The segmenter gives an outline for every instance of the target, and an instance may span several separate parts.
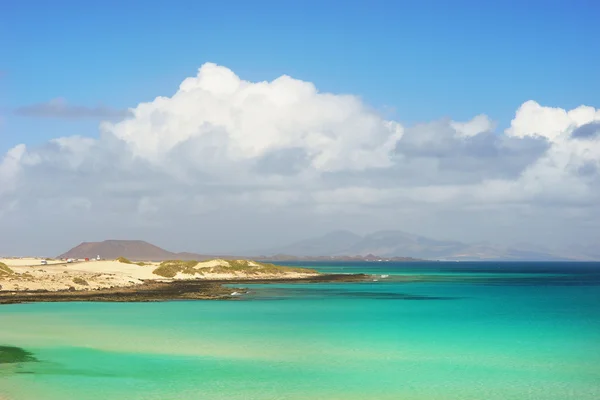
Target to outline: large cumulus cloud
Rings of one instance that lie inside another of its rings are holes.
[[[563,236],[577,236],[600,220],[596,207],[600,190],[600,111],[584,105],[571,110],[547,107],[528,100],[518,109],[508,130],[499,133],[490,117],[481,114],[468,121],[440,120],[408,127],[386,119],[355,96],[319,92],[313,84],[284,76],[269,82],[245,82],[227,68],[208,63],[202,66],[195,77],[185,79],[175,94],[133,107],[122,122],[102,122],[97,135],[57,138],[35,149],[20,144],[6,153],[0,162],[0,222],[21,234],[32,221],[43,227],[60,225],[71,229],[64,242],[91,239],[114,232],[170,243],[187,236],[186,246],[198,251],[229,239],[230,249],[261,244],[258,234],[248,238],[249,227],[264,235],[263,243],[282,237],[286,224],[295,224],[303,235],[312,228],[397,228],[461,239],[466,227],[475,236],[491,236],[490,221],[514,221],[542,238],[549,217],[564,225]],[[224,220],[237,224],[240,230],[226,230]],[[42,228],[37,237],[47,237],[48,228]]]
[[[312,84],[283,76],[271,82],[254,83],[242,81],[229,69],[212,64],[204,64],[196,77],[187,79],[181,84],[177,93],[170,98],[157,98],[153,102],[141,104],[133,110],[134,118],[115,124],[105,124],[102,130],[124,141],[134,156],[161,165],[172,151],[185,146],[191,146],[200,153],[187,154],[189,164],[204,170],[210,164],[248,164],[276,152],[297,149],[301,150],[310,169],[320,171],[385,167],[391,165],[389,154],[402,132],[401,125],[392,121],[385,121],[368,109],[355,97],[319,93]]]

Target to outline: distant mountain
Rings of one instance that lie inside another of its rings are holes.
[[[487,243],[478,243],[470,244],[457,241],[448,241],[433,239],[400,231],[380,231],[364,236],[360,236],[348,231],[335,231],[318,237],[297,242],[280,248],[251,252],[244,256],[209,255],[193,253],[176,253],[168,251],[144,241],[134,240],[108,240],[101,242],[85,242],[57,257],[62,258],[93,258],[99,255],[102,259],[114,259],[121,257],[143,261],[160,261],[172,259],[191,260],[251,258],[267,261],[375,261],[381,260],[400,261],[434,260],[461,261],[555,261],[596,260],[600,259],[600,252],[597,246],[589,246],[573,249],[566,255],[558,254],[540,246],[521,244],[510,247],[497,246]]]
[[[419,259],[442,260],[484,260],[507,261],[549,261],[572,260],[575,258],[555,254],[542,247],[523,244],[513,247],[506,247],[496,246],[486,243],[469,244],[458,241],[447,241],[434,239],[399,231],[380,231],[362,237],[346,231],[336,231],[319,237],[302,241],[264,253],[265,255],[282,254],[299,257],[314,256],[364,256],[372,254],[385,258],[400,257],[406,257]]]
[[[600,243],[581,243],[568,246],[563,252],[567,254],[574,258],[580,260],[600,260]]]
[[[351,255],[325,256],[295,256],[287,254],[276,254],[271,256],[259,256],[255,258],[259,261],[268,262],[304,262],[302,261],[315,262],[342,261],[390,261],[413,262],[421,262],[425,260],[409,257],[384,257],[371,254],[350,256]]]
[[[339,230],[328,233],[322,236],[301,241],[283,247],[257,251],[251,253],[261,255],[272,255],[276,254],[283,255],[289,255],[299,257],[312,257],[329,256],[341,253],[359,243],[363,238],[357,234],[347,231]]]
[[[437,240],[411,234],[401,231],[380,231],[365,236],[362,240],[344,251],[349,254],[366,254],[370,253],[377,254],[381,256],[399,256],[434,259],[450,254],[458,252],[464,248],[464,244],[458,242]]]
[[[330,255],[293,255],[280,253],[267,255],[267,252],[259,256],[256,252],[252,257],[244,256],[212,255],[184,252],[177,253],[165,250],[148,242],[137,240],[108,240],[101,242],[85,242],[56,257],[65,259],[72,258],[76,259],[93,258],[99,256],[103,259],[114,259],[122,257],[137,261],[160,261],[177,259],[182,260],[204,260],[217,258],[226,259],[252,258],[262,261],[275,261],[279,262],[292,261],[421,261],[408,257],[383,257],[371,254],[346,256],[342,255],[338,256]],[[310,241],[306,241],[298,248],[310,254],[316,254],[318,241],[322,239],[332,239],[336,245],[341,246],[347,243],[352,244],[355,238],[361,239],[361,237],[353,234],[349,235],[340,231]],[[340,238],[334,238],[336,234],[340,234]],[[293,250],[291,247],[286,250]]]
[[[210,256],[201,255],[193,253],[174,253],[163,249],[147,242],[138,240],[107,240],[102,242],[85,242],[58,256],[58,258],[75,258],[79,259],[86,258],[94,258],[99,256],[104,259],[115,259],[119,257],[125,257],[133,260],[152,261],[159,261],[171,259],[183,259],[187,260],[194,259],[200,260],[210,258]]]

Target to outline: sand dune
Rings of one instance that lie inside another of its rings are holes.
[[[278,267],[254,262],[242,261],[213,260],[196,263],[175,261],[167,265],[156,262],[133,263],[123,262],[117,260],[87,261],[78,260],[72,263],[62,261],[48,260],[44,266],[41,258],[9,258],[0,260],[7,268],[0,270],[0,291],[23,291],[46,290],[50,291],[69,290],[91,290],[116,287],[127,287],[141,284],[145,281],[163,281],[201,279],[244,279],[297,278],[317,275],[314,271],[295,268]]]

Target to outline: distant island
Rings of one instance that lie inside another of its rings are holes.
[[[380,231],[365,235],[358,235],[352,232],[338,230],[278,247],[255,249],[231,249],[229,253],[171,252],[146,242],[138,240],[108,240],[101,242],[85,242],[62,254],[58,258],[80,258],[101,256],[108,259],[123,256],[138,260],[162,261],[172,259],[192,260],[225,259],[250,259],[268,262],[309,261],[323,262],[336,261],[387,261],[408,262],[429,260],[434,261],[587,261],[600,260],[600,251],[596,247],[571,248],[568,252],[533,244],[523,243],[508,246],[500,246],[488,243],[466,243],[458,241],[434,239],[397,230]]]
[[[330,258],[345,260],[349,257],[354,259],[369,258],[369,262],[375,258],[397,261],[429,260],[444,261],[583,261],[600,260],[600,252],[598,247],[573,247],[561,251],[557,249],[529,243],[518,243],[507,246],[501,246],[486,242],[466,243],[455,240],[446,240],[426,237],[399,230],[390,230],[378,231],[364,235],[359,235],[350,231],[338,230],[318,236],[294,242],[283,246],[243,252],[251,256],[272,255],[264,259],[287,261],[293,258],[273,255],[289,255],[302,260],[326,260]]]
[[[100,242],[84,242],[55,258],[63,260],[93,258],[100,257],[104,259],[114,259],[121,257],[143,261],[186,260],[197,260],[202,261],[214,259],[230,260],[243,259],[252,259],[265,262],[272,262],[323,261],[392,261],[401,262],[424,261],[417,258],[400,256],[384,257],[372,254],[362,255],[297,255],[280,253],[271,255],[265,254],[239,256],[219,254],[202,254],[190,252],[172,252],[142,240],[107,240]]]
[[[261,261],[284,262],[304,262],[302,261],[311,262],[384,262],[382,261],[391,262],[418,262],[427,261],[427,260],[409,257],[400,257],[396,256],[388,257],[384,257],[371,254],[368,254],[364,256],[358,255],[352,256],[348,255],[328,256],[298,256],[283,254],[278,254],[271,256],[259,256],[255,258]]]

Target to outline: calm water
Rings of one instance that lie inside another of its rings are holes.
[[[449,400],[600,399],[600,264],[538,263],[367,263],[357,264],[311,265],[327,272],[365,272],[388,276],[369,283],[325,284],[250,285],[251,293],[238,301],[205,301],[127,304],[75,303],[0,306],[0,346],[15,346],[30,352],[38,360],[0,364],[0,399],[78,399],[364,399]],[[403,282],[410,273],[420,275],[418,282]]]

